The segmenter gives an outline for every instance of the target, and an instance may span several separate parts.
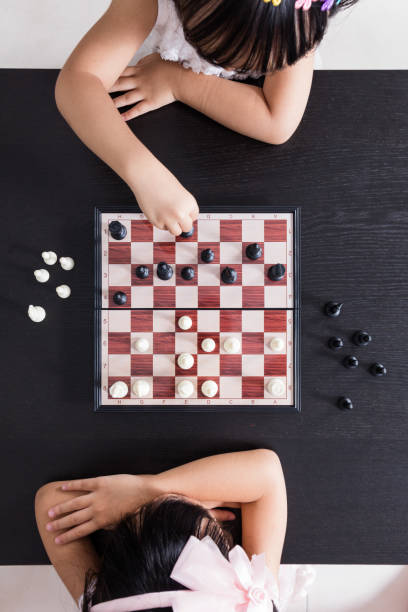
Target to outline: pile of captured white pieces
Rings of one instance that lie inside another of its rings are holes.
[[[46,316],[46,310],[41,306],[30,305],[28,308],[28,315],[31,320],[35,322],[40,322],[44,320]],[[55,265],[58,259],[57,254],[52,251],[45,251],[41,254],[45,263],[49,266]],[[50,277],[50,272],[46,269],[38,269],[34,271],[34,275],[37,281],[41,283],[44,283],[48,281]],[[73,269],[75,264],[73,258],[69,257],[60,257],[59,260],[61,268],[68,271]],[[58,296],[64,299],[69,297],[71,294],[71,289],[67,284],[63,284],[56,287],[56,292]]]

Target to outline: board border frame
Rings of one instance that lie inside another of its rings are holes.
[[[121,213],[126,214],[143,212],[136,204],[131,205],[101,205],[95,206],[94,220],[94,240],[95,244],[94,263],[94,379],[94,412],[121,412],[142,413],[183,412],[189,413],[198,412],[236,412],[265,414],[288,413],[301,413],[301,378],[300,357],[301,325],[300,274],[301,270],[300,261],[301,248],[300,231],[300,221],[301,209],[297,206],[292,206],[257,205],[251,206],[251,212],[258,213],[266,212],[267,207],[272,207],[274,213],[293,213],[293,281],[294,299],[292,308],[271,308],[263,310],[289,310],[293,312],[293,405],[261,405],[257,404],[239,405],[220,404],[208,405],[127,405],[105,405],[101,403],[101,390],[100,386],[101,374],[100,366],[101,344],[100,328],[102,312],[112,309],[101,307],[101,266],[102,262],[101,227],[101,214],[106,213]],[[200,212],[205,213],[223,213],[248,212],[248,205],[210,205],[200,204]],[[128,310],[138,310],[133,307]]]

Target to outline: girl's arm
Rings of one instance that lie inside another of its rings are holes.
[[[150,0],[113,0],[108,10],[80,42],[67,61],[59,75],[55,90],[56,103],[61,113],[80,139],[127,183],[134,193],[140,205],[152,223],[176,234],[190,229],[197,206],[195,200],[170,172],[142,143],[132,132],[121,117],[108,92],[151,30],[155,22],[157,14],[157,3]]]
[[[43,486],[36,494],[35,503],[35,513],[39,533],[50,561],[76,602],[83,592],[86,572],[90,569],[97,571],[99,566],[99,559],[89,537],[73,541],[63,547],[55,543],[55,533],[51,533],[45,528],[48,521],[48,510],[51,505],[64,503],[77,496],[77,492],[65,492],[61,490],[62,482],[54,482]]]
[[[286,531],[287,513],[286,488],[279,457],[273,451],[265,449],[257,450],[223,454],[204,458],[161,473],[153,477],[154,486],[163,493],[176,493],[200,500],[217,499],[227,499],[231,502],[240,502],[242,514],[242,540],[243,546],[249,557],[253,554],[266,553],[267,562],[277,581],[282,550]]]
[[[57,531],[61,543],[66,544],[118,521],[126,514],[133,512],[141,505],[165,494],[178,494],[201,502],[209,508],[239,504],[242,512],[242,532],[243,546],[249,556],[265,552],[269,566],[277,579],[286,528],[286,493],[284,479],[279,459],[273,451],[261,449],[250,451],[222,454],[201,459],[155,475],[118,475],[71,481],[64,484],[65,489],[76,493],[76,497],[53,506],[49,505],[48,516],[50,521],[49,526],[55,535]],[[208,500],[229,500],[222,502],[208,502]]]
[[[304,113],[309,95],[312,81],[314,61],[314,53],[312,52],[292,66],[283,69],[265,77],[263,88],[211,75],[197,74],[190,69],[180,68],[180,73],[175,83],[175,95],[178,100],[192,107],[232,130],[255,139],[272,144],[282,144],[290,138],[298,126]]]

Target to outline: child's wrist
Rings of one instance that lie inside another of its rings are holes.
[[[172,91],[174,98],[178,101],[183,101],[183,93],[186,81],[192,71],[189,69],[185,68],[180,64],[175,62],[171,62],[172,66],[170,68],[172,71],[171,81],[172,85]]]

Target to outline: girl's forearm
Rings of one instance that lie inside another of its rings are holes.
[[[99,78],[91,73],[75,71],[64,69],[60,74],[56,86],[55,95],[58,108],[70,126],[84,143],[89,148],[115,171],[128,185],[135,193],[147,181],[157,167],[162,165],[159,161],[141,142],[132,132],[120,115]]]
[[[270,112],[261,88],[251,85],[230,80],[213,75],[198,74],[189,69],[181,68],[175,91],[175,98],[232,130],[257,140],[264,141],[269,137],[272,121]]]
[[[314,53],[312,52],[292,66],[266,76],[263,88],[211,75],[197,74],[191,70],[180,67],[175,87],[175,95],[178,100],[192,107],[225,126],[239,133],[267,143],[278,144],[288,139],[296,129],[300,122],[305,110],[312,82],[314,63]]]
[[[261,449],[257,450],[229,453],[203,458],[166,471],[152,477],[156,490],[160,493],[175,493],[196,499],[201,501],[216,500],[245,503],[256,501],[263,495],[265,488],[265,468],[266,462],[270,466],[271,457],[276,457],[276,463],[280,466],[279,460],[273,451]]]

